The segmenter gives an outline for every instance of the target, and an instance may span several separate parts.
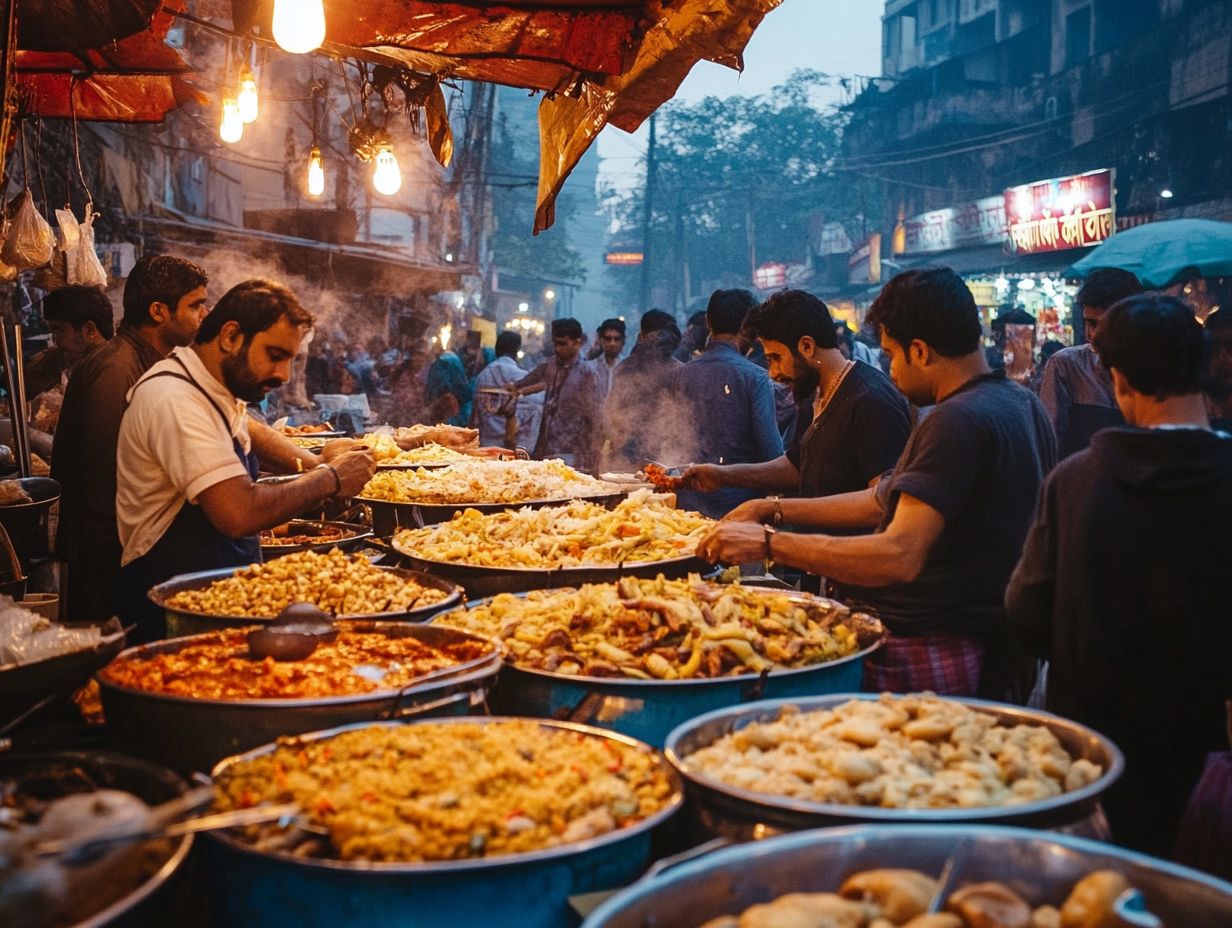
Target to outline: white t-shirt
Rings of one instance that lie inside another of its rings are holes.
[[[116,508],[119,537],[123,547],[122,564],[127,564],[147,553],[166,532],[185,503],[195,503],[201,492],[226,480],[249,473],[236,454],[232,439],[237,439],[246,454],[251,448],[245,405],[211,374],[191,348],[176,348],[170,357],[153,366],[128,393],[129,405],[121,421],[117,450],[117,483]],[[187,368],[188,375],[208,396],[183,379]],[[177,377],[161,376],[147,384],[153,376],[163,372],[174,373]],[[224,425],[220,410],[229,418],[229,428]]]

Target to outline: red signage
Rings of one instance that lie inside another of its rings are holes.
[[[605,260],[608,265],[626,266],[639,265],[643,263],[645,255],[641,252],[607,252],[605,255]]]
[[[770,290],[784,287],[787,283],[787,265],[782,263],[766,263],[755,269],[753,277],[754,285],[761,290]]]
[[[1028,254],[1057,251],[1094,245],[1102,242],[1115,232],[1114,199],[1114,173],[1106,169],[1073,176],[1052,179],[1007,189],[1004,194],[1009,246],[1013,253]]]

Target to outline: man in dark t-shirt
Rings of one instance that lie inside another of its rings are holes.
[[[878,612],[892,636],[866,663],[866,688],[901,692],[927,689],[955,695],[1000,695],[1006,678],[1004,591],[1029,526],[1040,485],[1057,458],[1055,438],[1043,408],[1033,394],[987,368],[978,312],[966,284],[948,268],[910,270],[890,280],[869,311],[892,361],[890,377],[911,402],[936,406],[918,425],[892,475],[866,490],[818,499],[787,501],[781,507],[784,522],[827,530],[821,535],[779,533],[765,522],[765,511],[751,510],[719,525],[698,547],[700,556],[739,564],[762,556],[839,581],[853,600]],[[875,534],[843,537],[838,530],[876,529]]]
[[[684,488],[706,491],[730,487],[815,497],[862,490],[895,465],[911,430],[908,404],[881,371],[861,362],[847,361],[838,349],[834,325],[827,306],[816,297],[800,290],[778,291],[749,315],[745,330],[761,340],[773,379],[791,386],[798,401],[798,425],[786,454],[765,463],[726,465],[705,464],[692,466],[683,473]],[[740,520],[760,513],[772,519],[778,505],[774,497],[748,501],[731,514]]]

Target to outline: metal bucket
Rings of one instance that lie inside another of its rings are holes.
[[[242,568],[224,568],[179,575],[154,587],[148,594],[150,600],[165,611],[168,637],[180,637],[204,633],[222,628],[248,627],[273,620],[253,617],[213,615],[184,611],[169,606],[167,601],[179,591],[204,589],[217,580],[231,576]],[[395,567],[380,567],[405,579],[412,580],[425,587],[440,590],[448,594],[443,601],[405,612],[368,614],[336,617],[342,619],[352,619],[423,622],[438,612],[454,607],[463,601],[463,592],[455,583],[441,577]]]
[[[975,823],[1002,823],[1044,828],[1075,826],[1098,812],[1099,796],[1120,777],[1124,769],[1124,757],[1111,740],[1082,725],[1042,711],[976,699],[950,700],[996,717],[1006,724],[1024,723],[1048,728],[1072,756],[1089,760],[1103,767],[1103,774],[1091,784],[1059,796],[1008,806],[962,809],[905,809],[812,802],[750,791],[724,784],[693,769],[687,758],[691,753],[751,723],[775,720],[784,706],[794,706],[802,712],[831,709],[853,699],[877,700],[877,694],[850,693],[802,699],[769,701],[709,713],[674,729],[666,739],[665,755],[682,777],[701,827],[708,833],[747,841],[781,832],[862,822],[934,824]]]
[[[151,805],[172,800],[186,791],[188,784],[170,771],[136,759],[104,751],[76,752],[60,752],[12,754],[0,757],[0,782],[19,781],[24,789],[42,798],[52,798],[80,791],[74,785],[95,789],[117,789],[129,792]],[[145,879],[121,896],[75,924],[72,928],[102,928],[109,925],[166,925],[176,920],[175,904],[172,899],[173,882],[194,844],[194,836],[187,835],[173,841],[171,853]]]
[[[210,700],[167,695],[120,687],[97,674],[109,736],[113,744],[126,752],[161,763],[185,775],[210,769],[222,759],[273,741],[280,736],[301,734],[349,724],[418,717],[457,716],[479,711],[501,668],[501,649],[493,643],[490,654],[398,690],[386,690],[353,696],[295,699]],[[396,622],[347,622],[349,628],[356,631],[381,631],[392,637],[414,637],[434,646],[478,637],[453,629]],[[121,658],[141,658],[177,650],[203,636],[195,636],[140,646],[123,652]]]
[[[402,529],[417,528],[450,521],[458,514],[468,509],[472,509],[484,514],[490,514],[526,508],[535,509],[567,505],[575,499],[580,499],[610,508],[620,503],[627,496],[625,491],[593,496],[501,503],[468,502],[440,504],[400,503],[360,496],[354,499],[372,508],[374,533],[386,537]]]
[[[1076,881],[1099,868],[1117,871],[1144,894],[1147,908],[1167,925],[1188,928],[1225,928],[1232,923],[1232,885],[1198,872],[1109,845],[1063,835],[996,826],[883,825],[816,830],[728,848],[678,866],[657,877],[641,881],[603,904],[585,922],[582,928],[650,928],[654,926],[696,926],[723,915],[738,915],[749,907],[794,892],[834,892],[852,873],[879,868],[913,868],[937,877],[956,848],[962,846],[956,886],[990,880],[1007,884],[1033,905],[1060,905]]]
[[[493,691],[490,704],[494,713],[560,719],[611,729],[662,749],[671,730],[703,714],[759,700],[792,698],[859,691],[866,657],[884,643],[884,633],[878,622],[877,631],[862,635],[860,651],[847,657],[802,668],[730,677],[670,680],[582,677],[508,665],[502,671],[500,687]],[[774,591],[774,595],[801,600],[813,599],[808,594]]]
[[[527,928],[567,928],[577,923],[566,902],[571,895],[623,886],[643,872],[651,856],[651,832],[679,810],[682,800],[678,790],[670,803],[656,814],[630,827],[581,842],[530,853],[483,859],[417,863],[359,863],[303,858],[252,849],[223,832],[210,833],[205,843],[217,924],[289,928],[478,928],[504,924]],[[542,721],[546,725],[630,744],[633,740],[584,726]],[[232,758],[217,766],[215,776],[242,758]],[[488,724],[501,718],[464,719],[468,724]],[[314,740],[338,734],[337,729],[308,736]],[[272,745],[246,756],[271,751]]]

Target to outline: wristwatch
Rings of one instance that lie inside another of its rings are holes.
[[[768,525],[763,526],[764,534],[764,559],[766,567],[766,572],[769,573],[769,568],[774,562],[774,558],[772,550],[773,539],[777,535],[778,531],[775,527]]]

